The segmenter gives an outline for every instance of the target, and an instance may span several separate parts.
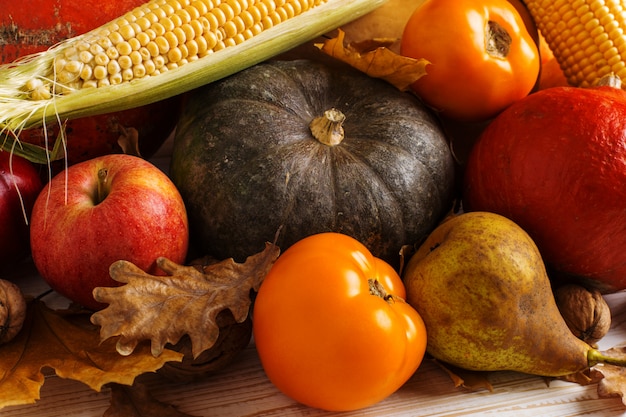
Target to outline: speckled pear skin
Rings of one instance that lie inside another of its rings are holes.
[[[424,320],[428,334],[427,352],[437,359],[467,370],[489,371],[508,370],[543,376],[562,376],[583,370],[588,367],[587,353],[591,347],[573,335],[565,323],[556,305],[542,258],[533,240],[516,224],[500,215],[484,212],[468,212],[448,219],[435,229],[408,262],[403,278],[407,289],[407,300],[420,314]]]

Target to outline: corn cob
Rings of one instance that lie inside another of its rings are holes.
[[[590,87],[606,75],[613,74],[626,81],[626,4],[619,0],[525,0],[526,5],[570,84],[581,87]]]
[[[117,19],[87,33],[67,40],[46,51],[0,67],[0,131],[5,136],[0,141],[1,148],[20,154],[20,146],[15,144],[21,130],[50,122],[123,110],[144,105],[176,95],[224,77],[269,58],[332,30],[365,14],[381,5],[386,0],[152,0]],[[27,154],[28,159],[43,159]]]

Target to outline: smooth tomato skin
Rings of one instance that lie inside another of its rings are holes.
[[[299,241],[284,252],[275,263],[260,287],[253,309],[253,330],[255,343],[263,367],[270,381],[287,396],[307,406],[333,411],[343,411],[360,409],[379,402],[400,388],[414,373],[423,359],[426,347],[426,329],[420,316],[409,304],[400,299],[389,302],[378,296],[370,294],[368,279],[379,279],[380,284],[390,293],[390,285],[399,293],[404,294],[404,287],[400,278],[389,265],[374,257],[361,243],[346,235],[328,232],[310,236]]]
[[[528,95],[536,84],[539,75],[540,59],[537,44],[516,8],[506,0],[428,0],[417,8],[405,26],[401,42],[401,55],[427,60],[426,73],[412,85],[413,91],[432,107],[450,118],[465,121],[479,121],[491,118],[514,102]],[[512,38],[509,53],[504,57],[496,57],[489,54],[485,46],[485,28],[489,21],[497,22]]]

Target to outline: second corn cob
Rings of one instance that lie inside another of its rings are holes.
[[[593,85],[604,76],[611,74],[618,76],[622,81],[626,81],[626,9],[623,1],[619,0],[525,0],[526,5],[569,82],[573,86],[588,87]]]

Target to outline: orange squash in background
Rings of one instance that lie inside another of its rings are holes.
[[[626,92],[618,88],[610,87],[578,88],[574,87],[555,87],[536,92],[513,104],[492,121],[472,148],[464,175],[463,205],[465,209],[475,211],[491,211],[509,218],[524,228],[537,244],[547,264],[555,271],[555,275],[568,281],[580,280],[608,292],[626,289],[626,182]]]

